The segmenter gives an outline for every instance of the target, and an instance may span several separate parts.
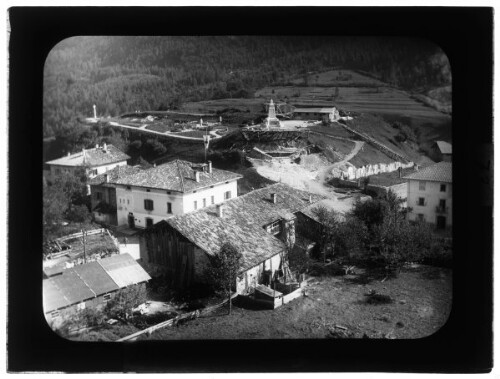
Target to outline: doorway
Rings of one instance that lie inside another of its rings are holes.
[[[437,216],[437,229],[445,229],[446,227],[446,217],[444,216]]]
[[[128,216],[128,224],[130,228],[134,228],[135,226],[135,221],[133,213],[129,213]]]
[[[153,225],[153,219],[151,218],[146,218],[146,228],[154,226]]]

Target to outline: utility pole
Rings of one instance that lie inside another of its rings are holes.
[[[84,259],[84,263],[87,263],[86,258],[86,231],[82,228],[83,247]]]

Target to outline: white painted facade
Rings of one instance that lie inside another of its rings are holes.
[[[145,228],[147,225],[147,219],[151,219],[153,224],[171,217],[177,215],[183,214],[215,204],[219,204],[228,199],[237,197],[237,181],[233,180],[226,183],[213,185],[209,187],[198,189],[188,193],[148,188],[120,185],[116,187],[117,205],[117,220],[118,226],[123,225],[129,225],[129,215],[132,215],[134,219],[134,226],[138,228]],[[153,209],[149,210],[145,209],[145,200],[152,200]]]
[[[99,166],[89,167],[86,168],[87,177],[91,179],[112,169],[118,166],[126,166],[128,161],[124,160],[123,161],[117,162],[112,163]],[[76,166],[60,165],[50,164],[50,177],[53,182],[57,176],[63,173],[74,174],[76,170],[82,166]]]
[[[438,224],[438,217],[444,223],[446,228],[452,227],[452,184],[432,181],[414,180],[409,179],[408,184],[407,203],[408,207],[412,209],[408,214],[409,220],[415,220],[422,219],[427,222],[433,224]]]

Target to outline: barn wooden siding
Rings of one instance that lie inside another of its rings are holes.
[[[153,228],[145,231],[142,237],[145,241],[147,260],[150,263],[163,267],[168,281],[173,288],[183,289],[191,286],[195,281],[195,246],[179,233],[169,226],[163,226],[160,228]]]

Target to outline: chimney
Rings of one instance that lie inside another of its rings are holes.
[[[416,164],[414,164],[414,170],[417,171],[419,170],[419,166]]]
[[[153,167],[156,167],[156,163],[153,163]]]
[[[96,105],[94,103],[93,107],[94,119],[97,119]]]
[[[210,161],[208,161],[208,173],[211,174],[212,172],[212,162]]]
[[[82,148],[83,161],[84,165],[86,162],[86,157],[85,150],[86,149]]]
[[[223,217],[224,209],[224,204],[218,204],[217,206],[216,204],[216,209],[217,217],[223,218],[221,217]]]
[[[200,182],[200,173],[199,171],[195,171],[194,173],[195,177],[195,181],[198,182]]]
[[[106,174],[104,174],[104,178],[106,183],[109,183],[109,176],[106,172]]]
[[[309,203],[312,204],[312,195],[309,195]]]
[[[105,142],[103,145],[103,151],[106,152],[107,152],[107,145]]]
[[[271,193],[270,198],[271,196],[271,202],[274,204],[278,203],[277,202],[277,194],[275,193]]]
[[[98,149],[99,145],[97,144],[96,143],[95,148]]]
[[[67,154],[68,158],[71,154],[69,151]]]
[[[403,177],[402,176],[402,167],[399,167],[398,170],[399,174],[399,178]]]

